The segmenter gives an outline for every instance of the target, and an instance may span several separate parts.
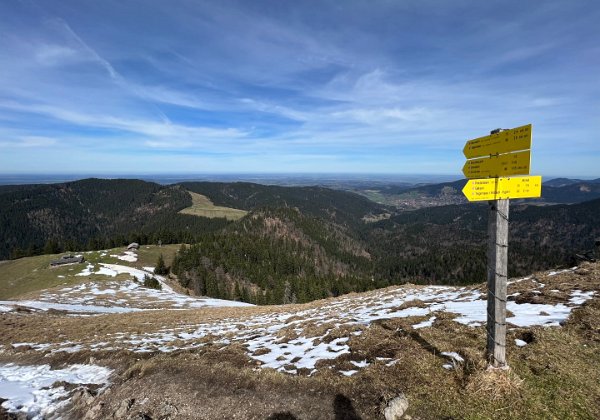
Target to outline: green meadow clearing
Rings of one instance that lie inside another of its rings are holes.
[[[215,206],[210,199],[203,195],[192,192],[188,192],[192,197],[192,206],[181,210],[179,213],[205,217],[210,218],[225,218],[229,220],[239,220],[247,214],[247,211],[225,207]]]

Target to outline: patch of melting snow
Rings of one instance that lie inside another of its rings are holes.
[[[506,322],[521,327],[528,327],[536,325],[547,326],[559,326],[561,322],[565,321],[573,308],[560,303],[555,305],[547,304],[539,304],[525,303],[519,304],[509,301],[507,304],[507,309],[512,312],[515,316],[506,318]]]
[[[579,267],[577,266],[574,267],[562,270],[556,271],[552,271],[547,274],[549,276],[554,276],[556,275],[574,271]]]
[[[338,371],[345,376],[351,376],[357,373],[359,371],[357,370],[350,370],[344,371],[340,370],[342,371]]]
[[[54,353],[61,352],[72,353],[76,353],[85,349],[81,344],[77,344],[67,347],[63,347],[56,349],[54,349],[50,352]]]
[[[429,319],[419,323],[412,326],[413,329],[418,329],[427,327],[431,327],[436,318],[436,316],[433,316],[429,318]]]
[[[352,364],[359,368],[364,368],[370,365],[366,359],[365,360],[357,362],[355,361],[350,361]]]
[[[73,384],[91,384],[106,385],[113,370],[101,366],[77,364],[61,369],[52,370],[49,365],[18,365],[12,364],[0,364],[0,398],[7,399],[2,404],[3,408],[10,413],[25,415],[28,419],[40,420],[54,415],[58,409],[65,405],[70,394],[63,386],[52,387],[55,382],[65,382]]]
[[[76,313],[120,313],[140,311],[143,309],[135,308],[129,308],[110,306],[104,306],[81,304],[70,304],[62,303],[27,300],[23,300],[21,301],[0,301],[0,306],[10,306],[10,310],[13,311],[18,306],[45,311],[54,310]]]
[[[82,271],[80,273],[74,274],[77,276],[89,276],[92,274],[94,267],[92,264],[88,264],[86,268]]]
[[[124,255],[119,255],[116,257],[120,260],[126,261],[129,262],[137,262],[138,258],[136,253],[132,251],[126,251],[125,250]]]
[[[581,305],[586,301],[592,298],[595,293],[596,292],[592,291],[584,292],[580,290],[573,290],[571,294],[571,298],[569,300],[570,303],[576,305]]]
[[[441,352],[441,355],[445,356],[459,363],[463,363],[464,362],[464,358],[457,353],[455,352]]]
[[[27,346],[34,348],[34,349],[42,351],[46,349],[52,345],[50,344],[45,344],[29,343],[26,342],[22,343],[15,343],[11,344],[13,348],[17,348]]]
[[[518,339],[513,340],[515,341],[516,346],[521,347],[523,347],[527,345],[527,341],[526,343],[525,341]]]
[[[513,284],[532,279],[534,277],[531,275],[525,277],[513,280],[511,280],[507,281],[507,285]]]
[[[104,267],[100,267],[100,268],[98,271],[94,272],[94,274],[110,276],[111,277],[116,277],[118,273],[116,271],[109,268],[102,266]]]

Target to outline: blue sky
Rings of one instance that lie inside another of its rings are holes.
[[[499,127],[508,128],[533,123],[532,174],[600,177],[600,6],[596,0],[544,1],[445,1],[421,0],[249,1],[7,0],[0,3],[0,173],[225,173],[312,172],[460,174],[463,142]]]

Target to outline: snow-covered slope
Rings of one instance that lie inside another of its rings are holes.
[[[50,309],[68,312],[74,314],[96,314],[133,312],[149,309],[185,309],[207,307],[252,306],[248,303],[209,298],[194,297],[179,293],[168,285],[164,277],[154,274],[151,267],[146,267],[139,269],[123,265],[100,263],[96,269],[94,264],[89,264],[80,272],[73,275],[77,277],[88,277],[94,275],[95,280],[98,276],[112,278],[120,274],[128,275],[127,280],[97,280],[82,283],[74,286],[64,287],[42,292],[37,299],[33,299],[9,301],[0,301],[0,312],[14,310],[18,307],[46,311]],[[161,286],[160,290],[143,287],[144,276],[152,276],[157,279]]]

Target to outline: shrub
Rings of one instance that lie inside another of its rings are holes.
[[[149,288],[160,290],[162,290],[162,286],[160,282],[154,277],[153,276],[145,275],[144,278],[144,284],[143,282],[144,287]]]
[[[170,268],[165,265],[164,259],[162,254],[160,254],[155,268],[153,273],[160,275],[166,275],[169,273],[169,269]]]

